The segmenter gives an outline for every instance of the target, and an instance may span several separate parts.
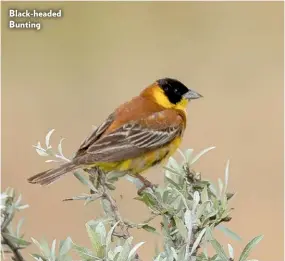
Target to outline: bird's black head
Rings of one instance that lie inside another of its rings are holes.
[[[177,104],[182,101],[183,98],[188,100],[195,99],[202,97],[202,95],[201,95],[196,92],[192,90],[187,88],[184,84],[179,81],[175,79],[168,78],[164,78],[156,81],[161,88],[164,92],[168,99],[172,104]]]

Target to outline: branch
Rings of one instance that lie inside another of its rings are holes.
[[[21,254],[18,247],[14,244],[6,237],[5,233],[9,233],[7,229],[0,231],[2,232],[3,242],[0,243],[5,244],[10,248],[10,249],[14,256],[11,258],[15,261],[25,261],[25,260]]]

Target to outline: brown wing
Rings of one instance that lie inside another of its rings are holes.
[[[140,96],[138,96],[120,106],[109,116],[105,122],[104,122],[97,128],[92,132],[90,136],[85,139],[80,146],[74,157],[78,157],[85,154],[86,150],[99,139],[107,135],[125,124],[135,120],[136,119],[144,118],[150,115],[155,112],[161,111],[162,109],[160,106],[150,100],[144,98]],[[147,110],[144,108],[148,108]]]
[[[165,110],[163,111],[157,112],[136,121],[132,121],[123,125],[99,139],[89,146],[84,154],[76,158],[77,164],[88,164],[98,162],[115,162],[138,157],[144,153],[167,145],[183,132],[185,126],[183,117],[179,112],[172,110]]]
[[[89,136],[83,141],[78,150],[76,153],[75,157],[77,157],[85,153],[86,149],[88,149],[88,147],[97,141],[111,125],[114,121],[114,113],[112,113],[103,123],[92,132],[90,136]]]

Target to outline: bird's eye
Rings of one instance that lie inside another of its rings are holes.
[[[174,92],[176,95],[178,92],[178,91],[175,87]]]

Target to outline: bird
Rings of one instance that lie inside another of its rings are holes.
[[[63,164],[56,168],[47,170],[28,178],[28,182],[34,184],[39,184],[43,186],[49,185],[65,175],[78,169],[85,169],[98,168],[105,173],[113,171],[126,173],[141,180],[145,186],[150,186],[151,183],[145,178],[142,175],[146,170],[167,160],[180,146],[187,123],[187,117],[186,108],[190,101],[204,96],[187,87],[177,79],[169,78],[163,78],[157,80],[141,91],[139,95],[124,103],[112,112],[103,123],[96,128],[82,143],[70,162]]]

